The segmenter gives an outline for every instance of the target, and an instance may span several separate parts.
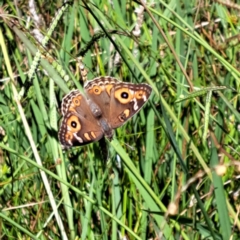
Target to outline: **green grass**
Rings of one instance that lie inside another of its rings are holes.
[[[239,98],[240,76],[239,68],[238,5],[226,5],[222,2],[176,1],[147,3],[141,24],[135,11],[141,5],[130,1],[99,1],[71,3],[50,34],[48,30],[56,13],[63,3],[59,1],[49,2],[38,0],[36,8],[37,14],[47,22],[38,30],[51,39],[40,46],[31,32],[35,27],[27,2],[15,6],[11,0],[1,5],[0,34],[0,71],[1,75],[0,116],[0,239],[120,239],[124,237],[131,239],[238,239],[240,232],[239,209],[239,144],[240,102]],[[97,143],[62,151],[57,135],[61,117],[60,108],[62,97],[72,89],[81,88],[83,84],[79,68],[80,56],[87,72],[88,79],[108,75],[126,82],[146,82],[152,86],[154,92],[145,107],[124,126],[116,130],[114,140],[108,143],[108,159],[101,154],[101,145]],[[32,61],[37,54],[41,64],[33,69]],[[133,35],[138,21],[141,31],[139,36]],[[33,75],[28,78],[30,68]],[[18,20],[14,24],[9,20]]]

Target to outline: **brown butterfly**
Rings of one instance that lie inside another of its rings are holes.
[[[148,84],[135,84],[123,82],[111,77],[99,77],[89,81],[84,85],[85,96],[78,90],[73,90],[63,98],[61,109],[63,117],[59,133],[59,139],[64,148],[83,145],[100,140],[104,135],[111,141],[113,136],[113,130],[123,125],[134,115],[140,110],[150,97],[152,89]]]

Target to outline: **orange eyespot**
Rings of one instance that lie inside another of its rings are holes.
[[[76,132],[80,131],[81,127],[80,121],[79,120],[77,116],[74,115],[72,116],[67,120],[67,124],[69,131],[73,133]]]
[[[135,93],[135,97],[138,99],[142,99],[145,94],[145,92],[141,90],[139,91],[138,91]]]
[[[93,89],[93,93],[97,95],[101,94],[102,90],[101,87],[97,86],[94,86]]]
[[[72,100],[73,104],[76,106],[80,106],[81,102],[81,98],[83,98],[81,96],[76,96],[78,97],[74,97]]]
[[[129,103],[132,99],[133,97],[133,93],[127,88],[123,88],[116,90],[114,96],[120,103],[125,104]]]

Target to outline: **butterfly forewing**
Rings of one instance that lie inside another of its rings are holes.
[[[139,111],[147,101],[150,96],[152,90],[150,86],[146,84],[140,84],[124,83],[122,82],[114,87],[111,93],[112,95],[110,105],[110,112],[111,112],[109,121],[113,129],[117,128],[121,126],[126,123],[129,119]]]

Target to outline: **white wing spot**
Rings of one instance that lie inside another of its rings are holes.
[[[138,106],[136,98],[133,99],[134,103],[133,109],[136,111],[137,111],[139,107]]]
[[[73,134],[76,139],[81,143],[83,143],[83,139],[81,137],[77,136],[77,133],[75,133]]]

